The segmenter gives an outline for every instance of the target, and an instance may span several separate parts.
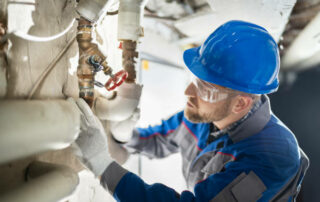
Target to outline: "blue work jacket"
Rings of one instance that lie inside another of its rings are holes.
[[[138,152],[153,158],[162,158],[176,152],[180,152],[182,156],[183,174],[188,186],[193,192],[187,190],[180,193],[165,185],[158,183],[149,185],[136,175],[124,169],[116,163],[112,163],[105,171],[101,179],[101,184],[111,192],[116,200],[121,201],[208,201],[219,202],[224,201],[228,202],[273,201],[292,201],[296,197],[304,174],[308,166],[308,159],[299,147],[296,139],[291,131],[271,112],[268,96],[262,96],[260,107],[234,129],[208,143],[208,138],[210,134],[210,123],[192,123],[185,118],[183,111],[176,114],[159,125],[146,128],[139,128],[134,131],[133,138],[127,146],[132,152]]]

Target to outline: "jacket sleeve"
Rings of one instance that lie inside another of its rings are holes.
[[[124,145],[131,153],[141,153],[151,158],[162,158],[170,154],[178,152],[178,145],[173,139],[178,130],[177,130],[181,124],[183,117],[183,111],[182,111],[165,120],[163,120],[161,124],[156,126],[150,126],[147,128],[136,128],[133,132],[132,138],[129,142]]]
[[[118,201],[138,201],[142,202],[179,201],[189,202],[193,201],[206,202],[204,201],[217,202],[226,201],[230,202],[243,201],[268,201],[281,191],[291,178],[295,176],[299,167],[299,163],[289,158],[285,159],[283,154],[279,156],[258,154],[270,159],[263,162],[257,162],[257,159],[244,157],[238,157],[233,161],[226,164],[223,171],[210,175],[196,184],[194,190],[194,194],[189,191],[184,191],[179,194],[173,189],[159,183],[149,185],[136,175],[126,170],[114,162],[106,169],[101,178],[101,183],[114,197]],[[274,166],[270,166],[271,161]]]

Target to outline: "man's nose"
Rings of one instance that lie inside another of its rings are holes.
[[[187,87],[185,90],[184,94],[189,97],[196,97],[196,90],[197,90],[194,84],[191,82]]]

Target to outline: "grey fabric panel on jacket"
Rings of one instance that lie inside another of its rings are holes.
[[[102,175],[100,180],[100,184],[107,190],[109,191],[112,196],[115,190],[115,189],[119,182],[122,178],[128,171],[115,162],[113,162],[108,166]]]
[[[162,158],[167,156],[170,154],[175,153],[179,151],[179,148],[177,144],[173,139],[176,134],[179,130],[179,128],[167,136],[157,135],[151,138],[149,138],[141,140],[139,134],[139,133],[136,129],[133,131],[133,135],[132,138],[129,143],[127,143],[124,145],[128,150],[131,153],[140,153],[150,158]]]
[[[278,194],[273,197],[271,201],[280,202],[284,202],[288,201],[288,200],[291,196],[294,202],[297,196],[300,190],[300,186],[302,185],[298,185],[302,179],[300,178],[305,175],[307,168],[308,170],[309,164],[309,160],[308,158],[302,150],[300,148],[300,153],[301,157],[299,170],[298,171],[296,175],[279,191]],[[297,188],[298,186],[298,190]]]
[[[258,200],[262,195],[262,194],[266,189],[266,187],[259,177],[252,171],[249,174],[231,189],[232,193],[235,197],[238,202],[253,202]]]
[[[262,194],[266,189],[266,187],[259,177],[252,171],[248,174],[242,173],[228,185],[215,197],[210,201],[213,202],[253,202],[258,200],[262,195]],[[250,190],[250,192],[247,191]]]
[[[231,188],[238,183],[247,176],[244,172],[237,177],[228,185],[217,195],[209,202],[237,202],[235,198],[234,197],[231,192]]]
[[[212,155],[209,161],[201,170],[205,175],[204,174],[204,178],[206,178],[213,174],[217,173],[223,170],[224,166],[229,162],[234,161],[234,160],[231,156],[220,154],[222,153],[216,153],[212,158]],[[212,152],[210,153],[214,153],[216,152]]]

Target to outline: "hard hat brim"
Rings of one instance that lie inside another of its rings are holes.
[[[208,70],[203,67],[204,66],[199,60],[199,53],[200,47],[195,47],[197,48],[192,48],[185,51],[184,50],[183,57],[185,64],[188,68],[194,75],[202,80],[219,85],[223,86],[223,82],[219,82],[218,80],[220,79],[214,79],[214,81],[212,80],[212,76]]]

